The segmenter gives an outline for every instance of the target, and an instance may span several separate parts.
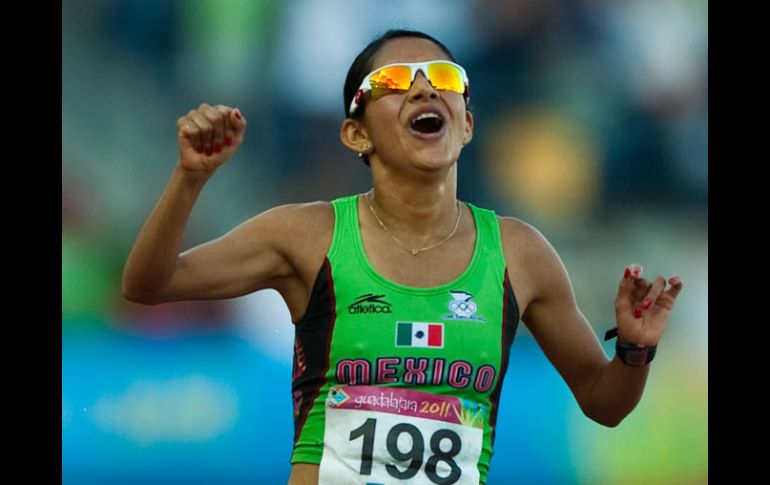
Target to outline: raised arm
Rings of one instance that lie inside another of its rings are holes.
[[[501,228],[507,245],[506,256],[520,271],[523,282],[526,308],[522,308],[522,318],[546,356],[564,379],[585,415],[598,423],[610,427],[617,426],[636,406],[641,398],[650,366],[632,366],[623,362],[616,356],[608,360],[593,329],[578,308],[567,272],[557,253],[540,232],[530,226],[514,219],[501,219]],[[681,279],[674,277],[670,279],[671,287],[664,291],[667,282],[659,276],[650,284],[641,277],[641,268],[632,266],[627,269],[621,281],[615,304],[618,337],[621,341],[650,346],[656,346],[662,335],[675,299],[682,287]]]
[[[267,281],[292,274],[293,268],[280,249],[281,226],[286,224],[286,215],[294,208],[284,207],[268,211],[240,225],[224,236],[186,251],[182,252],[183,233],[193,206],[206,182],[235,152],[242,142],[247,121],[238,110],[221,105],[213,106],[202,104],[199,108],[180,118],[177,123],[179,159],[172,176],[160,199],[139,233],[125,265],[123,276],[123,296],[132,301],[148,304],[182,300],[227,298],[242,295],[265,286]]]

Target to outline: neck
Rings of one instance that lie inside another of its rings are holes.
[[[368,195],[380,219],[393,231],[403,235],[427,238],[446,235],[455,224],[457,218],[456,177],[456,163],[447,169],[421,177],[397,177],[383,170],[372,168],[373,186],[372,193]]]

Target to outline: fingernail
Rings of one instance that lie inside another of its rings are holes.
[[[232,145],[233,141],[231,137],[226,137],[224,141],[225,145],[230,146]]]
[[[222,145],[218,144],[215,144],[214,147],[214,151],[218,153],[222,150]]]
[[[213,150],[210,148],[206,148],[205,152],[207,156],[209,156],[213,154]]]
[[[631,273],[630,269],[627,266],[624,273],[624,279],[626,279],[630,277]]]
[[[641,318],[642,314],[642,312],[641,308],[635,308],[633,314],[635,319],[636,318]]]
[[[676,285],[680,284],[681,280],[678,276],[673,276],[675,277],[671,277],[668,281],[671,285]]]
[[[639,278],[642,272],[642,267],[638,265],[633,265],[632,274],[635,276],[633,277]]]
[[[642,308],[644,310],[645,310],[649,309],[652,304],[653,303],[651,299],[646,299],[643,301]]]
[[[234,110],[234,113],[237,119],[239,120],[241,119],[241,115],[238,109]]]

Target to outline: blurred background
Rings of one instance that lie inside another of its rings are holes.
[[[143,306],[126,302],[119,293],[122,266],[138,231],[167,182],[177,158],[175,119],[204,102],[238,106],[249,121],[246,141],[236,156],[209,182],[193,212],[185,238],[186,248],[215,238],[251,216],[279,204],[332,198],[369,189],[369,170],[339,142],[344,77],[354,57],[373,38],[389,28],[421,29],[443,41],[469,73],[476,130],[459,163],[460,198],[533,223],[550,239],[568,268],[581,309],[601,338],[614,324],[614,296],[626,264],[641,263],[647,276],[680,274],[686,286],[672,315],[640,405],[617,429],[603,428],[584,417],[571,394],[524,326],[520,324],[505,381],[488,484],[701,484],[708,479],[708,205],[708,4],[706,0],[175,0],[72,0],[62,4],[62,478],[64,484],[241,483],[286,483],[293,431],[290,384],[293,331],[286,307],[275,291],[264,291],[234,300]],[[613,342],[602,343],[608,355],[614,355]]]

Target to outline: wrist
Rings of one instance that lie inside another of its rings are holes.
[[[203,186],[213,174],[214,171],[188,170],[183,167],[180,160],[175,167],[174,175],[182,182],[194,188],[199,188]]]
[[[649,364],[655,357],[657,346],[646,346],[638,344],[628,343],[622,342],[618,340],[616,343],[616,354],[621,361],[625,364],[634,367],[643,367]]]
[[[644,345],[630,342],[622,341],[619,337],[616,341],[616,355],[624,364],[635,367],[642,367],[648,365],[654,358],[656,353],[657,345]],[[605,341],[618,336],[617,327],[605,333]]]

